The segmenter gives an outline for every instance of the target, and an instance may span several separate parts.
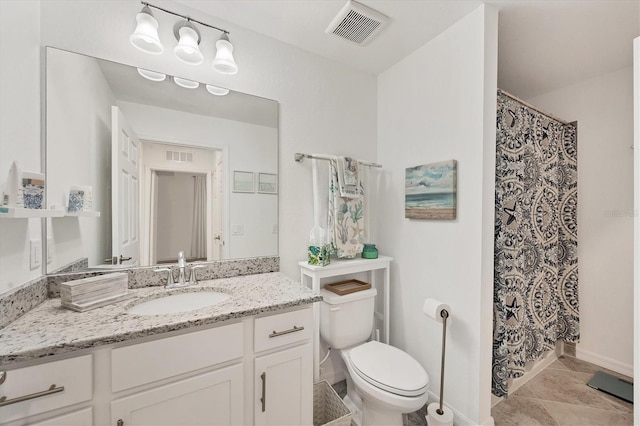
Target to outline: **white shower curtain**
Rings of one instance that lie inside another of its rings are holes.
[[[206,180],[205,176],[194,176],[194,195],[193,214],[192,227],[191,250],[191,257],[198,259],[206,259],[207,255],[206,250],[206,240],[205,236],[206,228]]]

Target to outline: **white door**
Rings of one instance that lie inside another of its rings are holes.
[[[301,346],[256,358],[255,363],[255,392],[254,399],[255,425],[311,425],[313,421],[313,376],[311,344],[306,344]]]
[[[139,160],[140,142],[122,113],[117,106],[112,106],[112,256],[118,259],[117,263],[134,264],[138,261],[139,254]]]
[[[223,157],[222,152],[216,152],[216,161],[215,170],[213,173],[213,181],[214,181],[212,194],[213,194],[212,210],[213,210],[213,239],[211,255],[211,260],[221,260],[223,253],[223,247],[225,243],[223,229],[223,186]]]
[[[243,370],[242,365],[235,365],[155,388],[116,400],[111,403],[111,425],[117,425],[120,419],[125,426],[143,425],[156,426],[201,425],[243,425]]]

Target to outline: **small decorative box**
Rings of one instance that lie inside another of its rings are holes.
[[[325,266],[330,263],[330,244],[325,244],[321,246],[313,245],[308,246],[308,265]]]

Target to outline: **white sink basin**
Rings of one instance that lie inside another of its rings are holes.
[[[195,292],[176,293],[138,304],[128,309],[128,313],[140,315],[147,315],[170,314],[190,311],[214,305],[227,299],[231,296],[225,293],[210,291],[199,291]]]

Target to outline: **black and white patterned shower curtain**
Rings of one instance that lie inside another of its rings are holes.
[[[522,376],[529,361],[538,360],[545,352],[555,349],[556,341],[577,342],[579,338],[577,233],[577,133],[575,124],[565,125],[549,118],[498,91],[497,128],[495,238],[493,375],[492,392],[498,396],[507,396],[509,379]]]

